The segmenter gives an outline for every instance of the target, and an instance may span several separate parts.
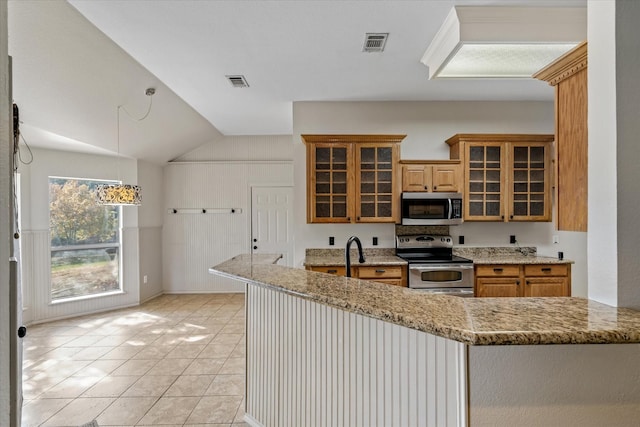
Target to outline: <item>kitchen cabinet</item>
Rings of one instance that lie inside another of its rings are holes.
[[[406,272],[406,268],[402,266],[394,266],[381,265],[377,266],[357,266],[357,277],[361,279],[375,281],[397,286],[407,286]]]
[[[375,265],[369,264],[365,266],[351,266],[352,277],[357,278],[384,283],[397,286],[407,286],[406,267],[398,265]],[[344,265],[337,265],[333,266],[306,266],[307,270],[326,273],[341,276],[345,276],[346,269]]]
[[[555,205],[557,230],[587,232],[588,172],[588,130],[587,59],[587,43],[584,42],[532,76],[555,87],[555,133],[557,149],[555,169],[556,173],[555,192]]]
[[[460,160],[464,171],[463,186],[463,216],[465,221],[551,221],[551,152],[554,135],[502,134],[457,134],[445,141],[450,145],[451,158]]]
[[[460,161],[453,160],[431,161],[407,160],[401,160],[402,172],[402,192],[459,192],[462,173]]]
[[[492,265],[475,265],[475,296],[480,297],[551,297],[570,296],[571,290],[571,283],[570,264],[496,264]]]
[[[307,223],[371,223],[398,222],[400,218],[399,211],[400,184],[399,145],[405,135],[301,135],[307,147]]]

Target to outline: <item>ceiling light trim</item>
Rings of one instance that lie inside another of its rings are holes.
[[[429,68],[429,79],[438,78],[451,59],[456,56],[463,45],[482,44],[530,44],[534,45],[545,44],[567,44],[575,46],[586,38],[587,18],[586,8],[577,7],[555,8],[527,7],[491,7],[457,6],[451,10],[420,61]],[[519,77],[530,77],[536,68],[529,73]]]

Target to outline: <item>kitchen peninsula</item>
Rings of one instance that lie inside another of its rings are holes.
[[[252,425],[387,425],[391,426],[568,425],[630,425],[640,417],[640,312],[608,306],[580,298],[467,298],[425,294],[409,289],[270,264],[279,257],[240,255],[209,270],[247,283],[247,421]]]

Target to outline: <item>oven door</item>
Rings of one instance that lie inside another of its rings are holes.
[[[464,288],[473,290],[473,264],[423,264],[418,263],[416,264],[409,264],[409,275],[408,282],[410,288],[419,289],[433,289]]]

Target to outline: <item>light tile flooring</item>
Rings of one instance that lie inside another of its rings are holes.
[[[78,426],[96,419],[100,426],[132,426],[155,425],[186,426],[243,426],[245,341],[244,336],[244,294],[208,294],[203,295],[163,295],[141,306],[32,326],[24,340],[23,387],[25,402],[23,409],[23,426]]]

